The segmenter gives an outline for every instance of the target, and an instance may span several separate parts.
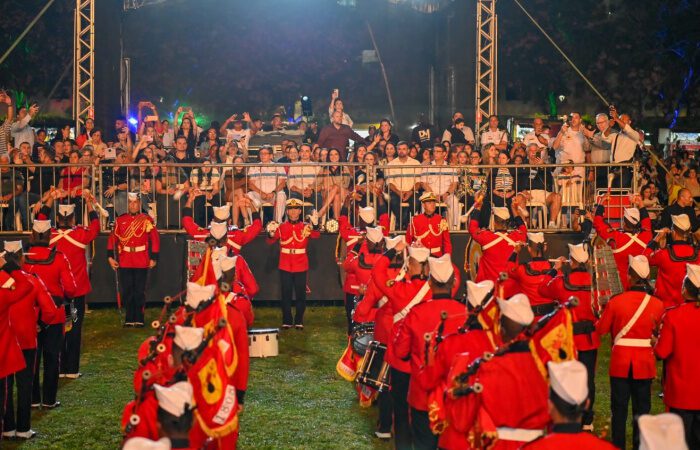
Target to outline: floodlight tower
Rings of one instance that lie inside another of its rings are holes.
[[[75,136],[79,134],[87,116],[92,115],[94,98],[94,45],[95,39],[94,16],[94,0],[76,0],[76,6],[74,14],[74,59],[73,112],[75,123]]]
[[[498,37],[497,30],[496,0],[477,0],[476,55],[475,122],[474,132],[478,137],[478,132],[483,120],[493,114],[497,114],[497,41]]]

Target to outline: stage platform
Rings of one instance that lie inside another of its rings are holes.
[[[335,259],[335,249],[338,236],[334,234],[324,234],[318,239],[312,240],[308,249],[310,268],[308,276],[308,285],[311,291],[307,298],[315,303],[336,304],[344,298],[339,279],[339,269]],[[147,297],[149,303],[162,302],[164,296],[175,294],[183,289],[185,281],[185,262],[188,237],[184,234],[162,234],[161,239],[161,250],[158,264],[149,274]],[[256,297],[257,301],[276,302],[280,299],[278,265],[279,244],[268,244],[264,235],[261,235],[244,247],[242,253],[254,274],[260,286],[260,292]],[[88,298],[90,303],[116,303],[115,275],[107,263],[107,234],[98,236],[95,242],[91,271],[93,290]],[[580,242],[582,235],[573,233],[552,233],[546,235],[548,246],[548,256],[555,257],[568,254],[567,243]],[[452,259],[462,271],[462,280],[466,279],[464,271],[465,250],[469,242],[469,234],[456,234],[452,236],[453,252]],[[4,235],[5,240],[21,239],[26,242],[27,235]]]

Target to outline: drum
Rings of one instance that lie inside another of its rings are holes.
[[[339,234],[337,237],[335,251],[335,256],[337,265],[338,277],[338,281],[341,288],[344,286],[346,275],[343,265],[347,255],[347,248],[345,242]]]
[[[464,269],[468,276],[471,281],[475,280],[478,272],[479,261],[482,255],[482,250],[480,244],[470,237],[466,247],[465,248],[465,256]]]
[[[389,365],[383,360],[386,352],[386,346],[376,341],[371,341],[368,346],[367,350],[359,368],[356,380],[361,384],[371,387],[381,392],[388,390],[390,388],[389,377]]]
[[[249,357],[259,357],[263,358],[268,357],[278,356],[279,352],[278,341],[278,337],[279,329],[275,328],[271,328],[267,329],[251,329],[248,331],[249,343]]]
[[[374,323],[372,322],[368,322],[362,323],[355,324],[351,338],[351,344],[354,352],[360,356],[364,356],[370,343],[373,341]]]

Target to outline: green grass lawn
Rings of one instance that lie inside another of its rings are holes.
[[[344,348],[344,313],[342,307],[315,307],[307,309],[306,330],[302,332],[292,330],[281,333],[279,358],[252,359],[249,388],[246,398],[246,408],[241,418],[240,449],[388,449],[392,447],[374,438],[376,408],[366,409],[359,408],[353,386],[336,375],[335,365]],[[95,310],[87,317],[84,332],[84,350],[81,368],[83,377],[78,380],[61,380],[59,395],[62,406],[54,410],[34,412],[32,428],[39,433],[36,438],[22,445],[4,440],[0,448],[16,449],[116,449],[121,443],[119,424],[123,407],[132,397],[132,372],[136,364],[136,349],[152,330],[122,330],[116,310]],[[599,355],[598,395],[596,402],[596,430],[602,430],[609,424],[608,339]],[[280,312],[274,308],[257,308],[255,328],[276,327],[280,322]],[[656,394],[659,385],[654,385],[653,413],[661,412],[663,407]],[[150,308],[147,316],[153,318],[158,311]]]

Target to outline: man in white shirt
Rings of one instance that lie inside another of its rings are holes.
[[[596,114],[596,124],[598,131],[592,138],[592,144],[596,147],[607,149],[608,160],[601,162],[620,163],[632,162],[637,147],[640,143],[639,133],[621,119],[616,110],[612,106],[611,111],[614,115],[612,120],[604,113]],[[617,175],[613,182],[616,186],[626,188],[631,187],[631,171],[629,167],[613,168]],[[598,188],[606,187],[606,184],[601,185],[600,181],[604,178],[598,173],[596,177]],[[617,123],[621,131],[617,132],[612,127]],[[603,182],[607,184],[607,173]]]
[[[255,166],[249,168],[247,173],[248,177],[248,185],[249,191],[246,195],[255,203],[262,204],[271,204],[274,209],[274,215],[273,217],[276,222],[281,223],[285,210],[286,196],[284,189],[286,184],[287,174],[282,166],[271,166],[265,167]],[[268,147],[262,147],[258,153],[261,164],[272,164],[272,150]]]
[[[167,119],[161,121],[162,131],[162,143],[163,147],[173,147],[175,139],[174,131],[171,126],[169,121]]]
[[[489,118],[489,125],[487,129],[480,134],[480,144],[482,148],[489,143],[495,144],[494,145],[499,152],[507,149],[509,136],[507,131],[499,129],[499,121],[498,116],[492,114]]]
[[[318,175],[322,167],[317,165],[311,160],[312,149],[309,144],[302,144],[299,148],[300,162],[290,164],[287,179],[287,184],[290,194],[290,198],[295,198],[313,204],[310,206],[305,206],[302,213],[306,215],[306,209],[320,209],[322,205],[322,197],[320,192],[318,192]]]
[[[248,157],[248,147],[251,135],[251,129],[253,126],[249,113],[245,112],[244,111],[242,119],[237,116],[237,114],[234,114],[225,121],[220,128],[220,134],[226,137],[227,142],[236,142],[238,147],[242,154],[244,159],[247,161]],[[244,120],[248,124],[248,128],[243,127]],[[229,130],[228,125],[233,122],[233,128]]]
[[[450,143],[459,142],[467,143],[473,146],[475,141],[475,137],[471,128],[465,125],[458,127],[457,124],[457,120],[460,119],[464,120],[462,112],[455,112],[452,117],[452,125],[443,131],[441,142],[449,141]],[[460,132],[464,135],[462,139],[456,139],[453,135],[455,131],[454,128],[460,128]]]
[[[440,144],[436,144],[433,148],[433,160],[429,166],[423,169],[421,177],[421,185],[423,190],[427,192],[432,192],[438,196],[438,203],[444,203],[447,207],[447,219],[451,230],[458,229],[460,222],[460,216],[461,212],[459,204],[459,199],[454,194],[458,184],[458,168],[447,165],[446,158],[447,154],[445,148]]]
[[[590,147],[589,142],[584,133],[588,133],[581,121],[581,117],[578,112],[571,113],[567,122],[563,124],[552,145],[555,152],[556,163],[561,164],[571,160],[574,164],[581,163],[585,163],[587,151]],[[574,171],[575,175],[579,176],[583,179],[585,176],[585,169],[582,167],[576,167]],[[559,175],[561,168],[557,168],[554,173]]]
[[[526,134],[523,139],[523,143],[525,144],[526,148],[533,144],[537,145],[538,149],[541,150],[548,148],[550,141],[550,137],[548,133],[544,130],[544,124],[542,118],[535,118],[533,121],[533,126],[534,130]]]
[[[409,147],[406,142],[402,141],[397,144],[397,157],[388,163],[388,167],[385,171],[385,179],[388,183],[390,194],[390,211],[394,215],[396,222],[396,229],[404,229],[409,223],[409,215],[415,211],[415,191],[416,185],[420,180],[419,176],[423,170],[418,167],[421,164],[416,160],[408,156],[409,151]],[[402,166],[417,166],[415,167],[404,167]]]
[[[14,140],[14,146],[18,147],[21,143],[26,142],[30,144],[30,148],[34,146],[35,136],[33,129],[28,125],[40,108],[35,104],[32,104],[28,109],[25,107],[21,107],[18,112],[17,119],[11,126],[11,133]]]

